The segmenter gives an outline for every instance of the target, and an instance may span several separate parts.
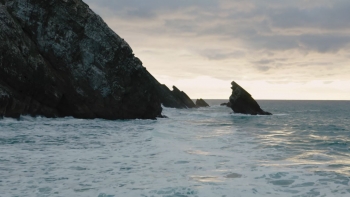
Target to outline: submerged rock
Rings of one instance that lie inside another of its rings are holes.
[[[235,173],[231,173],[223,177],[228,178],[233,178],[231,179],[236,178],[240,178],[243,176],[241,174]]]
[[[263,111],[258,104],[251,96],[249,93],[236,83],[233,81],[231,84],[232,94],[229,99],[230,101],[232,110],[236,113],[248,114],[255,115],[272,115],[271,113]]]
[[[80,0],[33,0],[29,1],[19,0],[0,0],[0,116],[15,117],[22,115],[40,115],[48,117],[54,117],[71,116],[81,118],[130,119],[138,118],[145,119],[151,119],[161,116],[161,102],[158,90],[161,86],[143,66],[141,61],[133,55],[133,51],[127,43],[110,29],[99,16],[94,13],[87,5]]]
[[[197,105],[195,106],[199,108],[200,107],[210,107],[209,104],[208,104],[201,98],[199,99],[197,99],[195,104]]]
[[[222,106],[231,107],[231,103],[229,102],[225,103],[221,103],[220,106]]]

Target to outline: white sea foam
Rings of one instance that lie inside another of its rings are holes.
[[[21,117],[20,121],[7,118],[0,121],[0,196],[52,196],[57,197],[61,196],[128,197],[186,197],[275,196],[346,196],[350,194],[349,178],[331,170],[323,163],[297,163],[302,159],[327,161],[333,158],[320,154],[307,154],[291,159],[287,150],[276,148],[278,138],[270,134],[266,134],[251,130],[251,127],[243,127],[238,121],[251,121],[256,119],[267,120],[272,117],[232,117],[229,108],[215,106],[208,108],[178,110],[165,108],[164,113],[170,118],[154,120],[109,121],[105,120],[84,120],[69,118],[51,119],[43,118]]]

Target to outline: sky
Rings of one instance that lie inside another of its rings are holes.
[[[222,99],[228,99],[231,93],[231,81],[235,81],[245,89],[256,99],[315,100],[350,100],[350,0],[295,0],[291,1],[271,0],[118,0],[84,0],[118,35],[126,40],[133,49],[135,56],[139,57],[149,72],[161,83],[165,84],[170,88],[174,85],[188,94],[191,98]]]

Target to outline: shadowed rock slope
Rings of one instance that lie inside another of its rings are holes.
[[[179,102],[187,108],[195,108],[196,106],[195,104],[189,97],[185,92],[181,91],[175,86],[173,86],[172,96]]]
[[[48,117],[55,117],[70,116],[82,118],[128,119],[139,118],[144,119],[155,118],[161,115],[161,100],[158,90],[161,86],[148,72],[142,65],[141,61],[133,55],[133,51],[127,43],[110,29],[99,16],[92,12],[86,4],[79,0],[0,0],[0,116],[15,117],[22,115],[42,115]]]
[[[199,99],[197,99],[195,105],[196,103],[196,106],[197,108],[202,107],[210,107],[208,103],[207,103],[201,98]]]
[[[235,113],[239,113],[255,115],[272,115],[271,113],[263,111],[255,100],[253,99],[249,93],[236,83],[233,81],[231,84],[232,94],[229,99],[230,101],[231,106],[230,106]]]
[[[157,82],[159,84],[155,86],[156,91],[156,95],[157,94],[159,98],[161,103],[166,107],[182,109],[185,108],[193,108],[196,106],[195,105],[191,99],[187,96],[187,94],[182,91],[180,91],[177,87],[173,86],[173,90],[171,91],[166,85],[162,84],[160,84]],[[157,81],[153,76],[151,76],[155,82],[156,81]]]

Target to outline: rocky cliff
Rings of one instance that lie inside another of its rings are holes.
[[[263,111],[258,104],[247,91],[240,86],[235,82],[233,81],[231,84],[232,94],[229,99],[230,106],[235,113],[239,113],[255,115],[272,115],[271,113]]]
[[[157,89],[160,85],[148,72],[142,65],[141,61],[135,57],[128,43],[112,31],[99,16],[92,12],[86,4],[79,0],[0,0],[0,116],[17,117],[22,114],[35,115],[41,115],[49,117],[71,116],[81,118],[129,119],[134,118],[155,118],[161,115],[160,97]]]

